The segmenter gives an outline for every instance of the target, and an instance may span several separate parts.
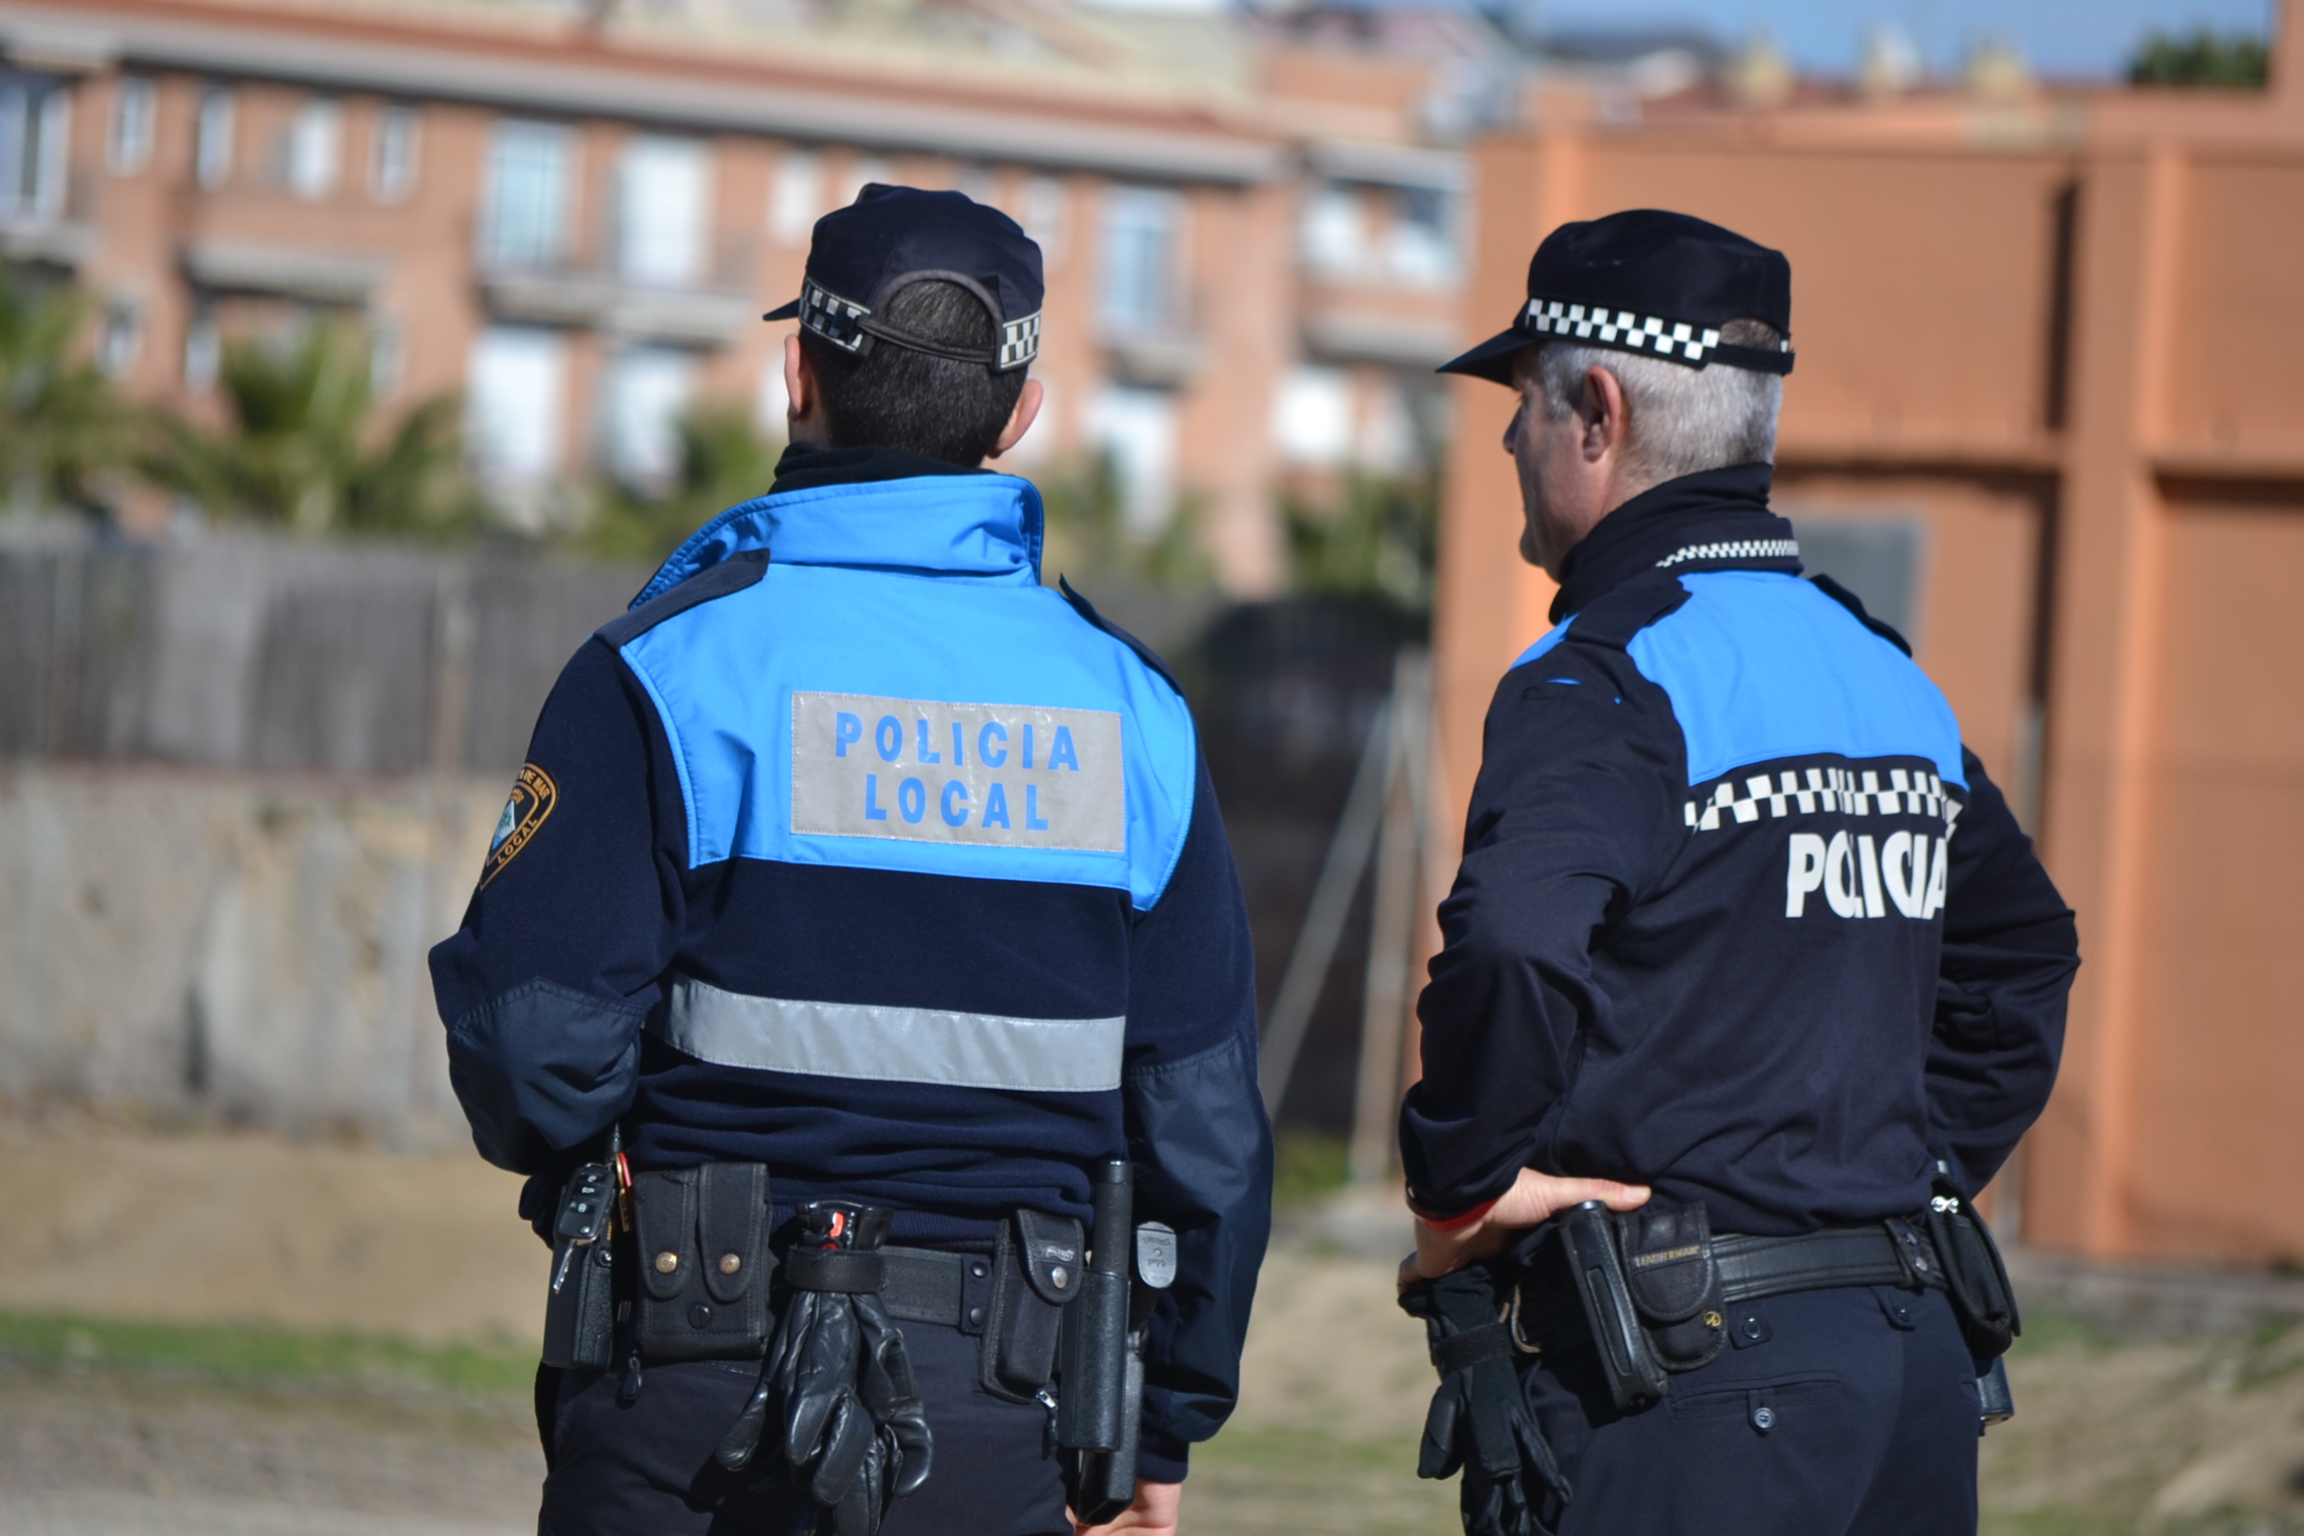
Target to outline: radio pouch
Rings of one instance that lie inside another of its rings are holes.
[[[605,1163],[587,1163],[575,1169],[562,1193],[551,1233],[554,1249],[552,1276],[547,1301],[541,1363],[548,1367],[605,1370],[612,1364],[614,1312],[611,1227],[615,1195],[613,1167]]]
[[[1020,1208],[997,1228],[990,1295],[981,1350],[980,1382],[988,1393],[1010,1402],[1032,1401],[1049,1383],[1055,1367],[1063,1309],[1079,1291],[1084,1265],[1084,1228],[1078,1221]]]
[[[1997,1246],[1986,1226],[1950,1182],[1939,1180],[1924,1219],[1943,1271],[1947,1289],[1970,1352],[1980,1359],[1993,1359],[2005,1352],[2022,1330],[2016,1300]]]
[[[642,1357],[651,1362],[760,1358],[765,1352],[769,1329],[769,1177],[765,1164],[718,1163],[687,1169],[641,1173],[633,1180],[638,1278],[638,1344]]]
[[[1728,1344],[1719,1273],[1715,1260],[1706,1207],[1699,1202],[1676,1207],[1653,1199],[1648,1205],[1616,1217],[1626,1282],[1657,1359],[1669,1373],[1699,1369],[1718,1357]]]

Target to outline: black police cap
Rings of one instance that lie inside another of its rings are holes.
[[[1665,210],[1635,210],[1563,225],[1542,241],[1530,264],[1526,301],[1509,329],[1445,364],[1438,370],[1510,383],[1513,355],[1529,346],[1557,339],[1662,358],[1699,370],[1714,363],[1776,374],[1790,373],[1790,264],[1782,254],[1704,220]],[[1777,348],[1738,346],[1720,340],[1722,327],[1739,318],[1763,321],[1787,339]]]
[[[764,315],[770,321],[793,318],[830,344],[857,356],[867,353],[876,341],[1007,371],[1027,366],[1037,356],[1044,291],[1042,252],[1011,218],[956,191],[932,191],[873,183],[863,187],[852,204],[824,215],[815,225],[800,298]],[[999,330],[1000,342],[993,348],[965,348],[907,332],[877,315],[901,289],[928,279],[962,286],[984,304]]]

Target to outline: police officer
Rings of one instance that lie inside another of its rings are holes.
[[[1466,1528],[1502,1532],[1940,1533],[1975,1529],[1981,1371],[2015,1326],[2003,1273],[1965,1202],[1990,1179],[2049,1096],[2077,954],[2074,922],[1940,694],[1895,633],[1824,576],[1804,580],[1794,528],[1768,506],[1782,377],[1790,372],[1790,268],[1784,256],[1691,216],[1637,210],[1560,228],[1540,245],[1512,326],[1445,367],[1519,392],[1505,447],[1516,460],[1526,519],[1520,554],[1560,582],[1551,631],[1513,662],[1491,701],[1458,880],[1440,911],[1444,942],[1419,1005],[1424,1073],[1402,1110],[1402,1143],[1418,1249],[1403,1267],[1403,1305],[1427,1320],[1443,1382],[1426,1445],[1426,1476],[1463,1470]]]
[[[1145,1325],[1136,1497],[1115,1528],[1172,1528],[1189,1450],[1226,1418],[1269,1218],[1271,1139],[1257,1090],[1250,942],[1234,868],[1186,703],[1159,660],[1077,597],[1041,587],[1042,503],[1031,483],[981,467],[1021,440],[1037,413],[1042,254],[1010,219],[959,194],[874,185],[818,223],[785,349],[791,440],[770,491],[703,526],[569,663],[549,698],[461,930],[431,956],[456,1089],[485,1158],[531,1177],[522,1212],[567,1243],[555,1292],[595,1262],[613,1278],[613,1332],[538,1378],[547,1534],[822,1529],[903,1533],[1070,1533],[1063,1465],[1051,1446],[1053,1361],[1101,1169],[1132,1160],[1135,1220],[1169,1230],[1173,1280]],[[614,1183],[612,1231],[593,1241],[603,1182]]]

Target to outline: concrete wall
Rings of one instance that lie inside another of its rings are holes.
[[[352,1127],[399,1142],[436,1142],[465,1134],[446,1080],[442,1036],[425,967],[426,948],[457,925],[506,790],[494,774],[355,783],[302,778],[206,775],[162,768],[70,768],[20,763],[0,769],[0,1077],[0,1093],[17,1100],[66,1098],[140,1107],[159,1115],[206,1112],[299,1130]]]

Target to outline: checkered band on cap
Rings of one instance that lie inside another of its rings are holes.
[[[1517,328],[1535,334],[1565,339],[1588,340],[1702,366],[1722,343],[1720,330],[1655,316],[1555,300],[1531,298],[1523,311]],[[1791,352],[1788,338],[1778,344],[1779,352]]]
[[[852,354],[862,351],[865,338],[861,323],[871,313],[867,307],[832,293],[816,284],[812,278],[804,277],[798,315],[801,324],[832,344]]]
[[[1041,311],[1036,311],[1030,315],[1002,324],[1002,339],[994,366],[995,371],[1005,372],[1030,363],[1036,358],[1040,343]]]

